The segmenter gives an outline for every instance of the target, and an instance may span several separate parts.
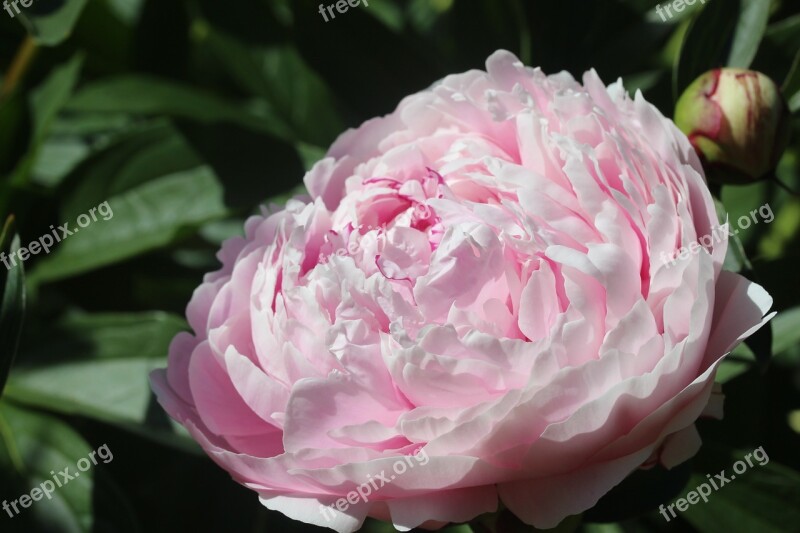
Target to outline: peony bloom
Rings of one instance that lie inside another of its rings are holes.
[[[487,69],[447,77],[430,90],[406,98],[394,113],[345,133],[305,178],[311,199],[290,201],[284,209],[247,220],[245,237],[227,241],[218,256],[224,265],[197,289],[186,313],[195,335],[180,333],[171,344],[168,369],[153,373],[152,382],[161,404],[235,480],[258,493],[263,504],[292,518],[349,533],[358,529],[367,515],[392,522],[399,530],[468,521],[503,504],[526,523],[545,528],[587,509],[634,470],[658,462],[670,468],[695,454],[701,444],[693,424],[700,415],[721,416],[721,394],[714,394],[714,375],[724,354],[767,321],[772,298],[759,286],[721,268],[727,245],[726,236],[702,246],[696,243],[716,229],[717,219],[698,158],[687,138],[640,95],[630,99],[619,82],[606,88],[593,70],[579,84],[566,72],[551,76],[523,66],[511,53],[500,51],[488,58]],[[691,244],[698,251],[672,263],[660,260]]]
[[[748,183],[762,178],[775,168],[789,141],[789,109],[777,85],[767,76],[758,72],[735,68],[726,68],[709,71],[698,78],[684,91],[676,106],[675,123],[685,133],[703,159],[709,172],[709,177],[721,183]]]

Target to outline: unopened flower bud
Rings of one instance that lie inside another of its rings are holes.
[[[788,106],[775,83],[762,73],[736,68],[723,68],[710,71],[697,78],[684,92],[677,103],[675,117],[676,124],[688,137],[702,159],[709,179],[722,183],[742,184],[761,179],[773,171],[789,140]]]

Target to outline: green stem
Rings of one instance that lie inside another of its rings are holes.
[[[38,50],[38,47],[32,37],[28,35],[21,44],[10,66],[3,79],[3,83],[0,87],[0,102],[12,95],[24,78],[31,65]]]

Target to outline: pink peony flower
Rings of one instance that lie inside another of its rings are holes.
[[[761,287],[721,268],[727,245],[725,239],[671,264],[660,260],[712,233],[718,221],[697,157],[686,137],[639,94],[631,100],[619,82],[606,87],[592,70],[578,83],[567,72],[550,76],[523,66],[511,53],[500,51],[488,58],[487,69],[447,77],[430,90],[406,98],[394,113],[345,133],[305,178],[311,200],[291,200],[283,210],[248,219],[245,237],[228,240],[218,256],[224,265],[197,289],[186,313],[195,335],[180,333],[171,344],[168,369],[153,373],[152,382],[161,404],[235,480],[257,492],[263,504],[292,518],[349,533],[358,529],[367,515],[390,521],[399,529],[468,521],[503,504],[527,524],[545,528],[587,509],[635,469],[659,462],[670,468],[692,456],[701,444],[693,424],[700,415],[721,416],[721,395],[714,393],[714,376],[724,354],[767,321],[772,299]]]

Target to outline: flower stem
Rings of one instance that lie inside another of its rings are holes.
[[[3,79],[2,86],[0,86],[0,101],[4,100],[12,94],[24,78],[32,63],[38,49],[37,45],[29,34],[21,44],[10,66]]]

